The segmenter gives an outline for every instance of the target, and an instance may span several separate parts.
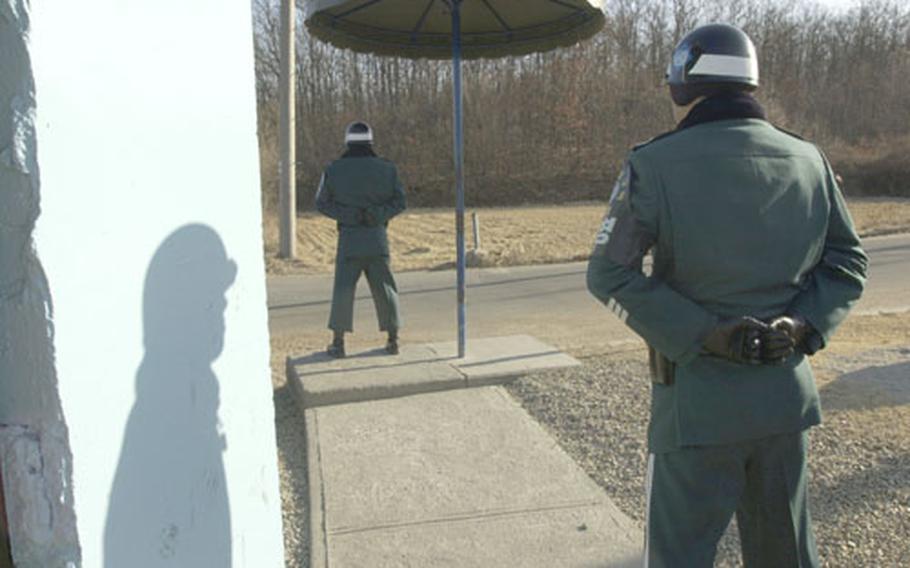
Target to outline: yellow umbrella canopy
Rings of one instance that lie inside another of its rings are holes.
[[[309,0],[304,7],[304,20],[310,34],[333,45],[361,52],[412,58],[448,59],[452,57],[452,38],[453,34],[452,3],[459,3],[462,56],[467,59],[527,54],[572,45],[597,33],[604,25],[603,0]]]

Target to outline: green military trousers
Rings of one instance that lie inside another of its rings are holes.
[[[370,288],[377,314],[380,331],[396,332],[401,326],[397,286],[390,268],[389,256],[344,257],[339,256],[336,260],[332,304],[328,327],[337,332],[353,332],[353,312],[356,286],[361,274],[365,272]]]
[[[665,453],[651,454],[648,466],[648,516],[645,540],[645,568],[713,567],[718,542],[735,512],[739,530],[745,568],[806,568],[819,566],[808,508],[807,479],[807,437],[804,431],[779,435],[731,445],[691,447]]]

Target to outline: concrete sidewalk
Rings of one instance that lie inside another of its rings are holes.
[[[472,340],[466,358],[458,360],[456,342],[415,345],[402,345],[399,356],[389,357],[382,348],[336,360],[321,352],[298,358],[287,358],[287,378],[297,390],[305,408],[337,404],[376,400],[446,390],[504,383],[530,372],[574,366],[579,364],[577,360],[527,335]]]
[[[397,358],[369,355],[333,362],[302,358],[288,364],[305,408],[310,496],[311,568],[378,567],[614,567],[640,565],[642,532],[500,386],[466,387],[506,381],[534,369],[579,363],[526,335],[471,342],[471,356],[459,362],[451,355],[454,345],[417,346]]]

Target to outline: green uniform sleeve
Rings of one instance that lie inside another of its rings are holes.
[[[587,284],[589,291],[609,308],[652,347],[677,364],[687,364],[699,354],[703,337],[719,319],[654,276],[646,276],[642,271],[642,260],[647,251],[657,242],[661,231],[659,197],[656,185],[639,171],[630,160],[624,167],[612,195],[609,210],[597,235],[587,270]]]
[[[867,275],[868,259],[862,248],[844,199],[830,166],[825,159],[827,190],[830,202],[830,210],[824,246],[820,260],[808,275],[803,289],[792,301],[788,311],[801,315],[808,321],[817,333],[813,345],[809,346],[811,352],[823,348],[839,324],[844,320],[852,306],[861,296]]]
[[[384,224],[397,215],[406,209],[406,197],[401,183],[397,173],[397,169],[392,166],[390,183],[393,185],[393,197],[385,202],[370,207],[368,210],[369,215],[376,224]]]
[[[316,197],[316,206],[318,211],[324,215],[333,219],[345,225],[355,226],[361,224],[362,213],[360,209],[353,207],[342,205],[335,200],[331,184],[328,176],[328,172],[324,172],[321,178]]]

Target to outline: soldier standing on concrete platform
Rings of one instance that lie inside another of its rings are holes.
[[[820,422],[819,398],[807,357],[824,347],[863,290],[867,263],[835,177],[824,155],[812,144],[770,125],[760,104],[748,93],[758,87],[758,64],[752,42],[741,30],[724,24],[699,27],[683,39],[673,53],[667,77],[679,126],[632,151],[617,183],[588,267],[588,289],[649,343],[652,378],[645,567],[712,567],[718,541],[735,512],[746,566],[786,568],[819,566],[807,498],[807,429]],[[642,273],[642,258],[653,249],[653,268],[649,277]]]
[[[323,214],[337,221],[338,237],[332,305],[328,327],[334,332],[333,340],[327,349],[329,356],[345,357],[344,333],[353,331],[353,308],[357,281],[362,273],[366,273],[377,314],[380,330],[389,333],[385,351],[391,354],[398,354],[398,333],[401,325],[397,287],[390,268],[388,239],[386,230],[389,220],[406,208],[405,196],[394,164],[377,156],[372,147],[373,137],[371,128],[365,122],[355,122],[348,126],[345,137],[346,149],[341,158],[331,163],[323,173],[316,199],[317,209]]]

